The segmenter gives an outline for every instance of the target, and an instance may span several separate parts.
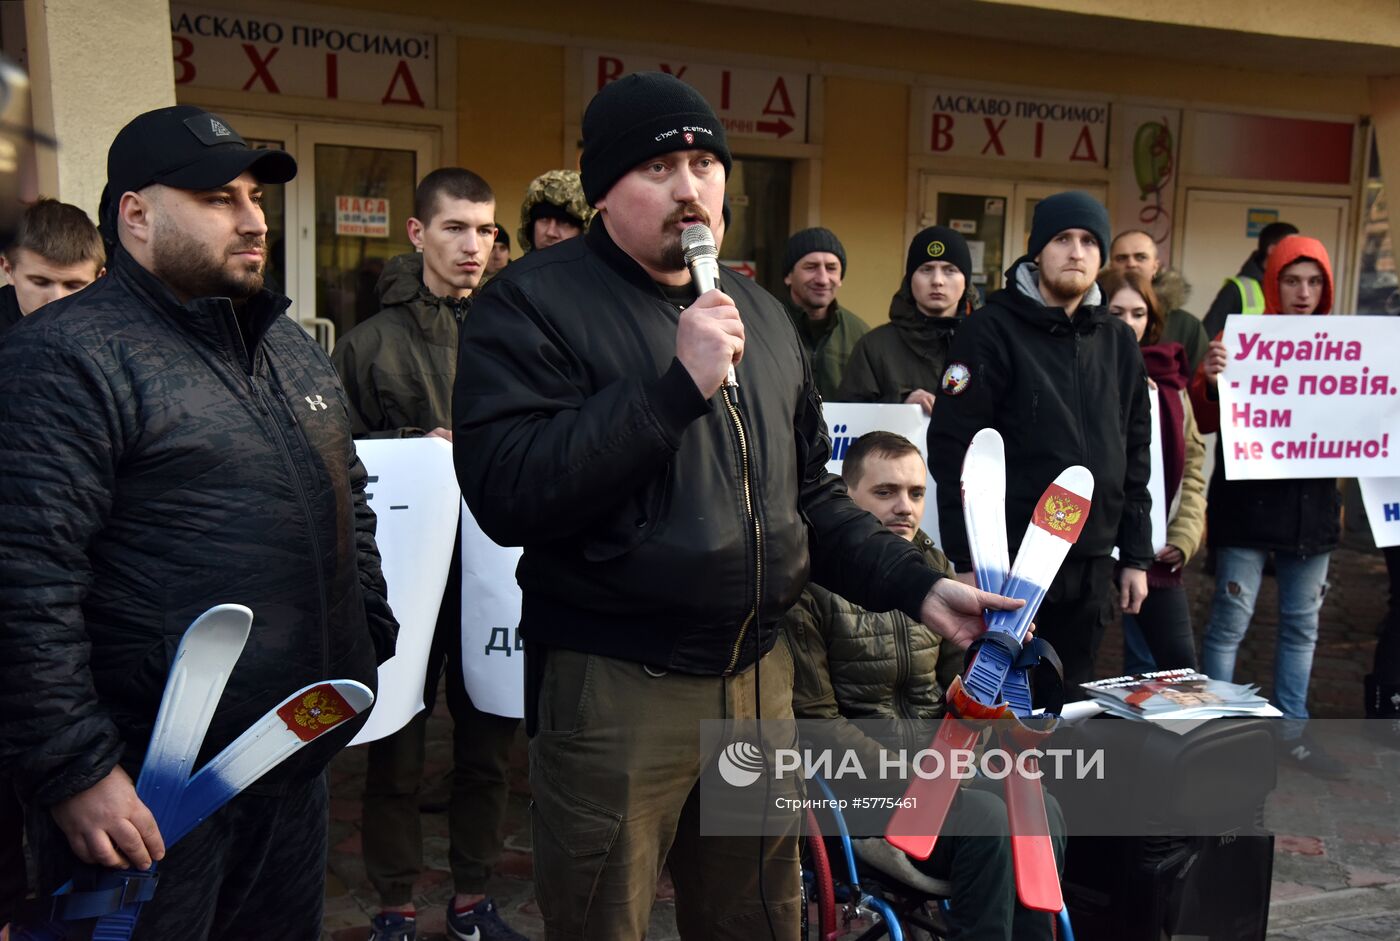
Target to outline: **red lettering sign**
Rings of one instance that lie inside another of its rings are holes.
[[[1005,151],[1000,139],[1000,133],[1005,127],[1008,119],[1002,119],[998,124],[993,124],[992,118],[983,118],[988,136],[987,142],[981,151],[983,155],[987,154],[989,148],[994,148],[997,156],[1006,156]]]
[[[279,51],[280,47],[275,46],[270,49],[265,57],[260,56],[256,47],[250,43],[243,43],[242,46],[252,65],[254,70],[241,89],[248,92],[256,82],[260,81],[269,93],[276,94],[280,93],[279,87],[267,67]]]
[[[179,68],[175,80],[175,84],[185,84],[191,82],[197,74],[196,68],[190,58],[194,50],[193,44],[188,38],[176,35],[173,39],[175,49],[173,59]]]
[[[1090,126],[1086,124],[1082,128],[1075,144],[1073,151],[1070,156],[1070,161],[1083,161],[1097,164],[1099,160],[1095,152],[1093,138]]]
[[[779,76],[776,80],[763,110],[763,114],[771,114],[795,117],[793,106],[783,78]],[[779,104],[775,108],[775,101]]]
[[[931,139],[931,149],[936,152],[942,152],[950,150],[955,142],[951,132],[954,120],[952,115],[944,113],[936,113],[933,117]]]
[[[400,59],[391,78],[389,86],[381,100],[381,104],[407,104],[419,107],[424,107],[424,101],[415,84],[412,73],[406,60]],[[395,89],[402,82],[404,97],[395,97]]]

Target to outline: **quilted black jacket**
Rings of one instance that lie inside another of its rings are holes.
[[[344,677],[374,685],[377,661],[391,654],[397,628],[386,602],[364,472],[353,447],[343,393],[327,357],[285,312],[289,300],[267,291],[249,300],[240,316],[225,297],[180,303],[160,281],[120,251],[105,277],[78,294],[47,306],[6,333],[0,345],[0,762],[30,800],[52,805],[98,782],[120,760],[134,775],[146,748],[170,664],[182,633],[197,615],[218,602],[244,603],[256,613],[252,633],[225,690],[202,751],[210,756],[292,691],[317,680]],[[322,737],[263,780],[265,792],[317,773],[358,727],[356,722]]]

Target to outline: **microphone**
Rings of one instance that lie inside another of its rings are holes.
[[[681,243],[683,258],[692,275],[698,295],[719,287],[719,276],[718,253],[713,234],[708,226],[701,224],[687,226],[681,233]],[[735,368],[731,362],[724,385],[734,388],[738,386]]]

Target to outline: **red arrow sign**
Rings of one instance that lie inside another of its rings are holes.
[[[760,132],[775,134],[778,138],[782,138],[788,135],[794,128],[781,118],[774,122],[766,122],[762,121],[756,122],[755,128]]]
[[[756,278],[756,262],[748,260],[724,260],[722,262],[725,266],[746,277],[752,280]]]

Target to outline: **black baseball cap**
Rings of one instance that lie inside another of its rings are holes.
[[[188,190],[212,189],[226,184],[248,170],[261,183],[284,183],[296,176],[296,160],[283,150],[257,150],[251,148],[226,120],[199,107],[184,105],[153,110],[137,116],[118,132],[108,151],[107,182],[98,216],[106,223],[123,194],[157,183]]]

